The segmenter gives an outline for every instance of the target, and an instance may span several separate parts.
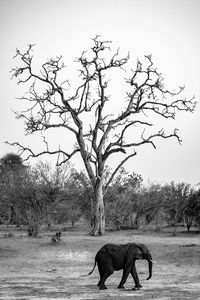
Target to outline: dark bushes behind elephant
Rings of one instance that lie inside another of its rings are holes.
[[[98,284],[99,289],[105,289],[107,288],[105,284],[106,279],[115,271],[123,269],[123,272],[121,280],[118,286],[119,289],[123,289],[128,276],[131,272],[135,285],[134,289],[139,289],[142,287],[140,283],[135,264],[136,260],[140,260],[140,259],[148,261],[149,271],[149,275],[147,279],[148,281],[152,275],[152,265],[153,263],[151,254],[148,249],[144,244],[129,243],[127,244],[107,244],[102,247],[97,253],[95,257],[95,263],[92,271],[88,275],[92,274],[97,263],[100,277]]]

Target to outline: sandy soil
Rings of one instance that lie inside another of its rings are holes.
[[[145,300],[158,299],[162,300],[171,299],[200,299],[200,234],[195,234],[179,233],[177,237],[172,237],[170,233],[150,233],[131,231],[109,232],[103,237],[91,237],[87,235],[88,230],[77,230],[73,231],[65,232],[61,242],[55,245],[51,243],[50,233],[45,233],[37,238],[32,238],[26,237],[25,233],[15,231],[12,237],[5,237],[4,231],[0,231],[0,300],[59,299],[83,300],[96,299],[118,299],[122,300],[129,299]],[[121,271],[117,272],[110,276],[106,282],[108,289],[104,291],[99,291],[96,285],[99,278],[97,267],[91,276],[81,277],[86,274],[93,268],[95,254],[102,245],[109,242],[121,243],[132,242],[136,242],[145,243],[149,248],[155,261],[152,280],[146,281],[148,270],[147,262],[143,261],[138,261],[137,266],[138,272],[143,289],[136,291],[132,291],[133,283],[132,277],[130,275],[127,281],[125,290],[118,290],[117,287],[121,277]]]

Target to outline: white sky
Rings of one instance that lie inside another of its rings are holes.
[[[113,49],[120,47],[123,53],[129,52],[133,58],[141,58],[147,54],[152,54],[154,62],[165,78],[170,87],[186,86],[186,96],[191,97],[195,95],[198,102],[200,95],[200,0],[194,0],[65,0],[0,0],[0,43],[1,47],[0,64],[0,82],[1,86],[0,107],[0,157],[9,152],[18,151],[4,144],[4,141],[17,141],[35,147],[39,142],[39,136],[24,137],[23,122],[15,119],[11,109],[17,110],[18,104],[14,97],[22,96],[22,89],[17,85],[15,80],[10,80],[11,75],[9,71],[17,64],[12,58],[14,56],[16,47],[20,49],[26,49],[27,44],[36,44],[34,55],[39,61],[44,62],[47,58],[62,54],[66,65],[71,66],[74,59],[80,55],[81,51],[91,46],[91,39],[97,34],[101,35],[104,40],[113,40]],[[180,129],[180,134],[183,141],[181,147],[175,140],[167,140],[157,143],[157,151],[149,146],[137,149],[138,155],[125,165],[127,171],[139,173],[146,180],[162,182],[168,182],[173,180],[177,182],[187,182],[194,185],[200,182],[200,107],[198,106],[194,114],[178,114],[173,126]],[[63,135],[58,138],[63,139]]]

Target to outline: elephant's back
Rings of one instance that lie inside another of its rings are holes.
[[[99,258],[102,259],[104,255],[106,257],[110,263],[112,260],[113,269],[117,271],[118,270],[122,269],[124,267],[124,263],[127,255],[127,248],[125,244],[107,244],[103,246],[97,253],[96,259],[98,260]]]

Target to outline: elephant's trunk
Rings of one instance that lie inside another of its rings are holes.
[[[149,273],[149,275],[147,279],[145,280],[149,280],[152,276],[152,269],[153,263],[151,259],[148,259]]]

